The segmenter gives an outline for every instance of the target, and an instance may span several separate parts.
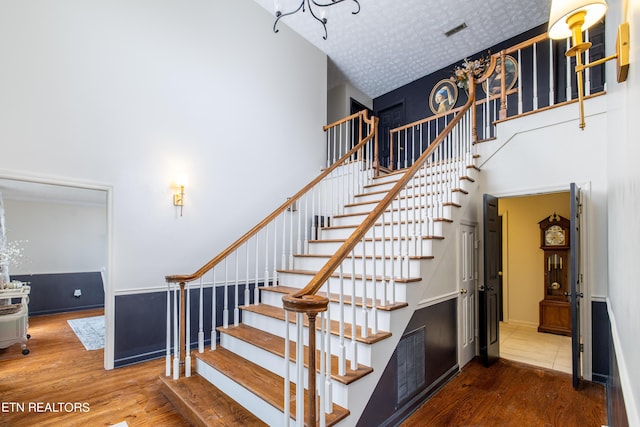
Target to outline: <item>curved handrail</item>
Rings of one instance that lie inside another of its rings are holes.
[[[197,280],[231,254],[267,225],[275,218],[287,209],[311,189],[357,152],[369,141],[375,136],[375,117],[369,118],[366,109],[348,117],[347,120],[361,116],[364,121],[371,125],[370,133],[348,152],[330,166],[322,171],[318,176],[293,196],[287,200],[264,219],[242,236],[195,272],[187,275],[169,275],[165,277],[166,282],[177,283],[189,282]],[[332,126],[345,122],[345,118],[322,128],[326,130]]]
[[[295,293],[283,296],[282,300],[288,310],[299,312],[309,312],[307,305],[311,305],[310,309],[314,310],[317,302],[312,298],[319,290],[365,235],[368,230],[373,227],[378,219],[422,166],[428,158],[457,124],[468,110],[475,104],[475,83],[470,75],[470,91],[467,103],[461,108],[459,112],[409,169],[404,174],[382,200],[376,206],[350,236],[330,258],[325,264],[303,289]]]

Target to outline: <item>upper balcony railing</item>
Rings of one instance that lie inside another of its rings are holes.
[[[475,143],[496,138],[496,124],[501,121],[526,115],[575,102],[578,100],[575,69],[575,57],[567,57],[564,53],[570,46],[570,39],[557,41],[549,39],[545,33],[490,55],[485,73],[476,80],[475,123]],[[453,109],[445,113],[438,114],[392,129],[390,133],[388,150],[382,148],[379,152],[389,152],[389,158],[381,159],[381,163],[393,170],[409,168],[424,150],[426,146],[424,142],[430,140],[444,128],[458,110]],[[603,94],[605,88],[603,64],[585,70],[584,98]],[[584,33],[584,40],[593,42],[593,47],[585,53],[584,64],[604,57],[604,26],[600,25]]]

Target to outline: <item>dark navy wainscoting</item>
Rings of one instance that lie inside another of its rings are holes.
[[[404,332],[399,345],[388,364],[357,425],[362,426],[377,426],[396,425],[411,413],[442,385],[458,372],[457,357],[457,299],[454,298],[416,311]],[[424,354],[411,354],[413,350],[420,348],[424,344]],[[420,345],[403,345],[405,338]],[[407,360],[413,361],[413,369],[407,369]],[[419,376],[415,376],[415,371],[423,370]],[[408,383],[405,374],[411,375]],[[402,354],[399,359],[399,348]]]
[[[81,310],[104,307],[104,290],[101,272],[76,272],[74,273],[39,274],[27,275],[12,275],[11,279],[30,283],[31,289],[29,300],[29,316]],[[77,288],[83,294],[79,297],[75,297],[74,292]]]
[[[626,411],[626,407],[620,381],[617,359],[612,337],[609,344],[610,348],[610,354],[609,381],[606,390],[606,397],[608,421],[608,425],[618,427],[628,427],[629,423]]]
[[[167,299],[166,292],[161,292],[144,293],[115,296],[115,325],[114,366],[119,367],[152,359],[166,356],[166,315]],[[195,287],[190,289],[191,324],[190,339],[192,348],[197,348],[197,339],[199,327],[199,288]],[[211,287],[203,288],[203,329],[205,333],[205,345],[210,347],[212,326],[211,315],[212,296]],[[224,287],[216,287],[216,326],[221,326],[223,322],[224,292]],[[234,287],[230,285],[228,294],[229,324],[234,322],[233,311],[235,304],[235,294]],[[244,305],[244,284],[239,284],[238,289],[238,295],[239,305]],[[256,284],[250,284],[251,302],[253,302],[253,290]],[[173,293],[171,299],[171,306],[173,314]],[[173,352],[173,335],[170,336]],[[240,310],[239,322],[243,316]],[[170,330],[173,334],[173,322]]]
[[[592,301],[592,380],[595,382],[606,384],[609,376],[610,354],[609,344],[610,340],[610,324],[606,302]]]

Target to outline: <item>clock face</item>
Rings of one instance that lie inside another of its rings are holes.
[[[557,225],[553,225],[546,230],[545,235],[545,244],[551,246],[561,246],[565,244],[565,234],[562,228]]]

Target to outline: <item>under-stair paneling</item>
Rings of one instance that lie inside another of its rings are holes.
[[[374,426],[395,425],[409,414],[441,385],[457,372],[457,299],[454,298],[443,302],[417,310],[408,324],[398,345],[384,371],[357,424],[359,426]],[[416,371],[421,372],[421,376],[416,376]]]

